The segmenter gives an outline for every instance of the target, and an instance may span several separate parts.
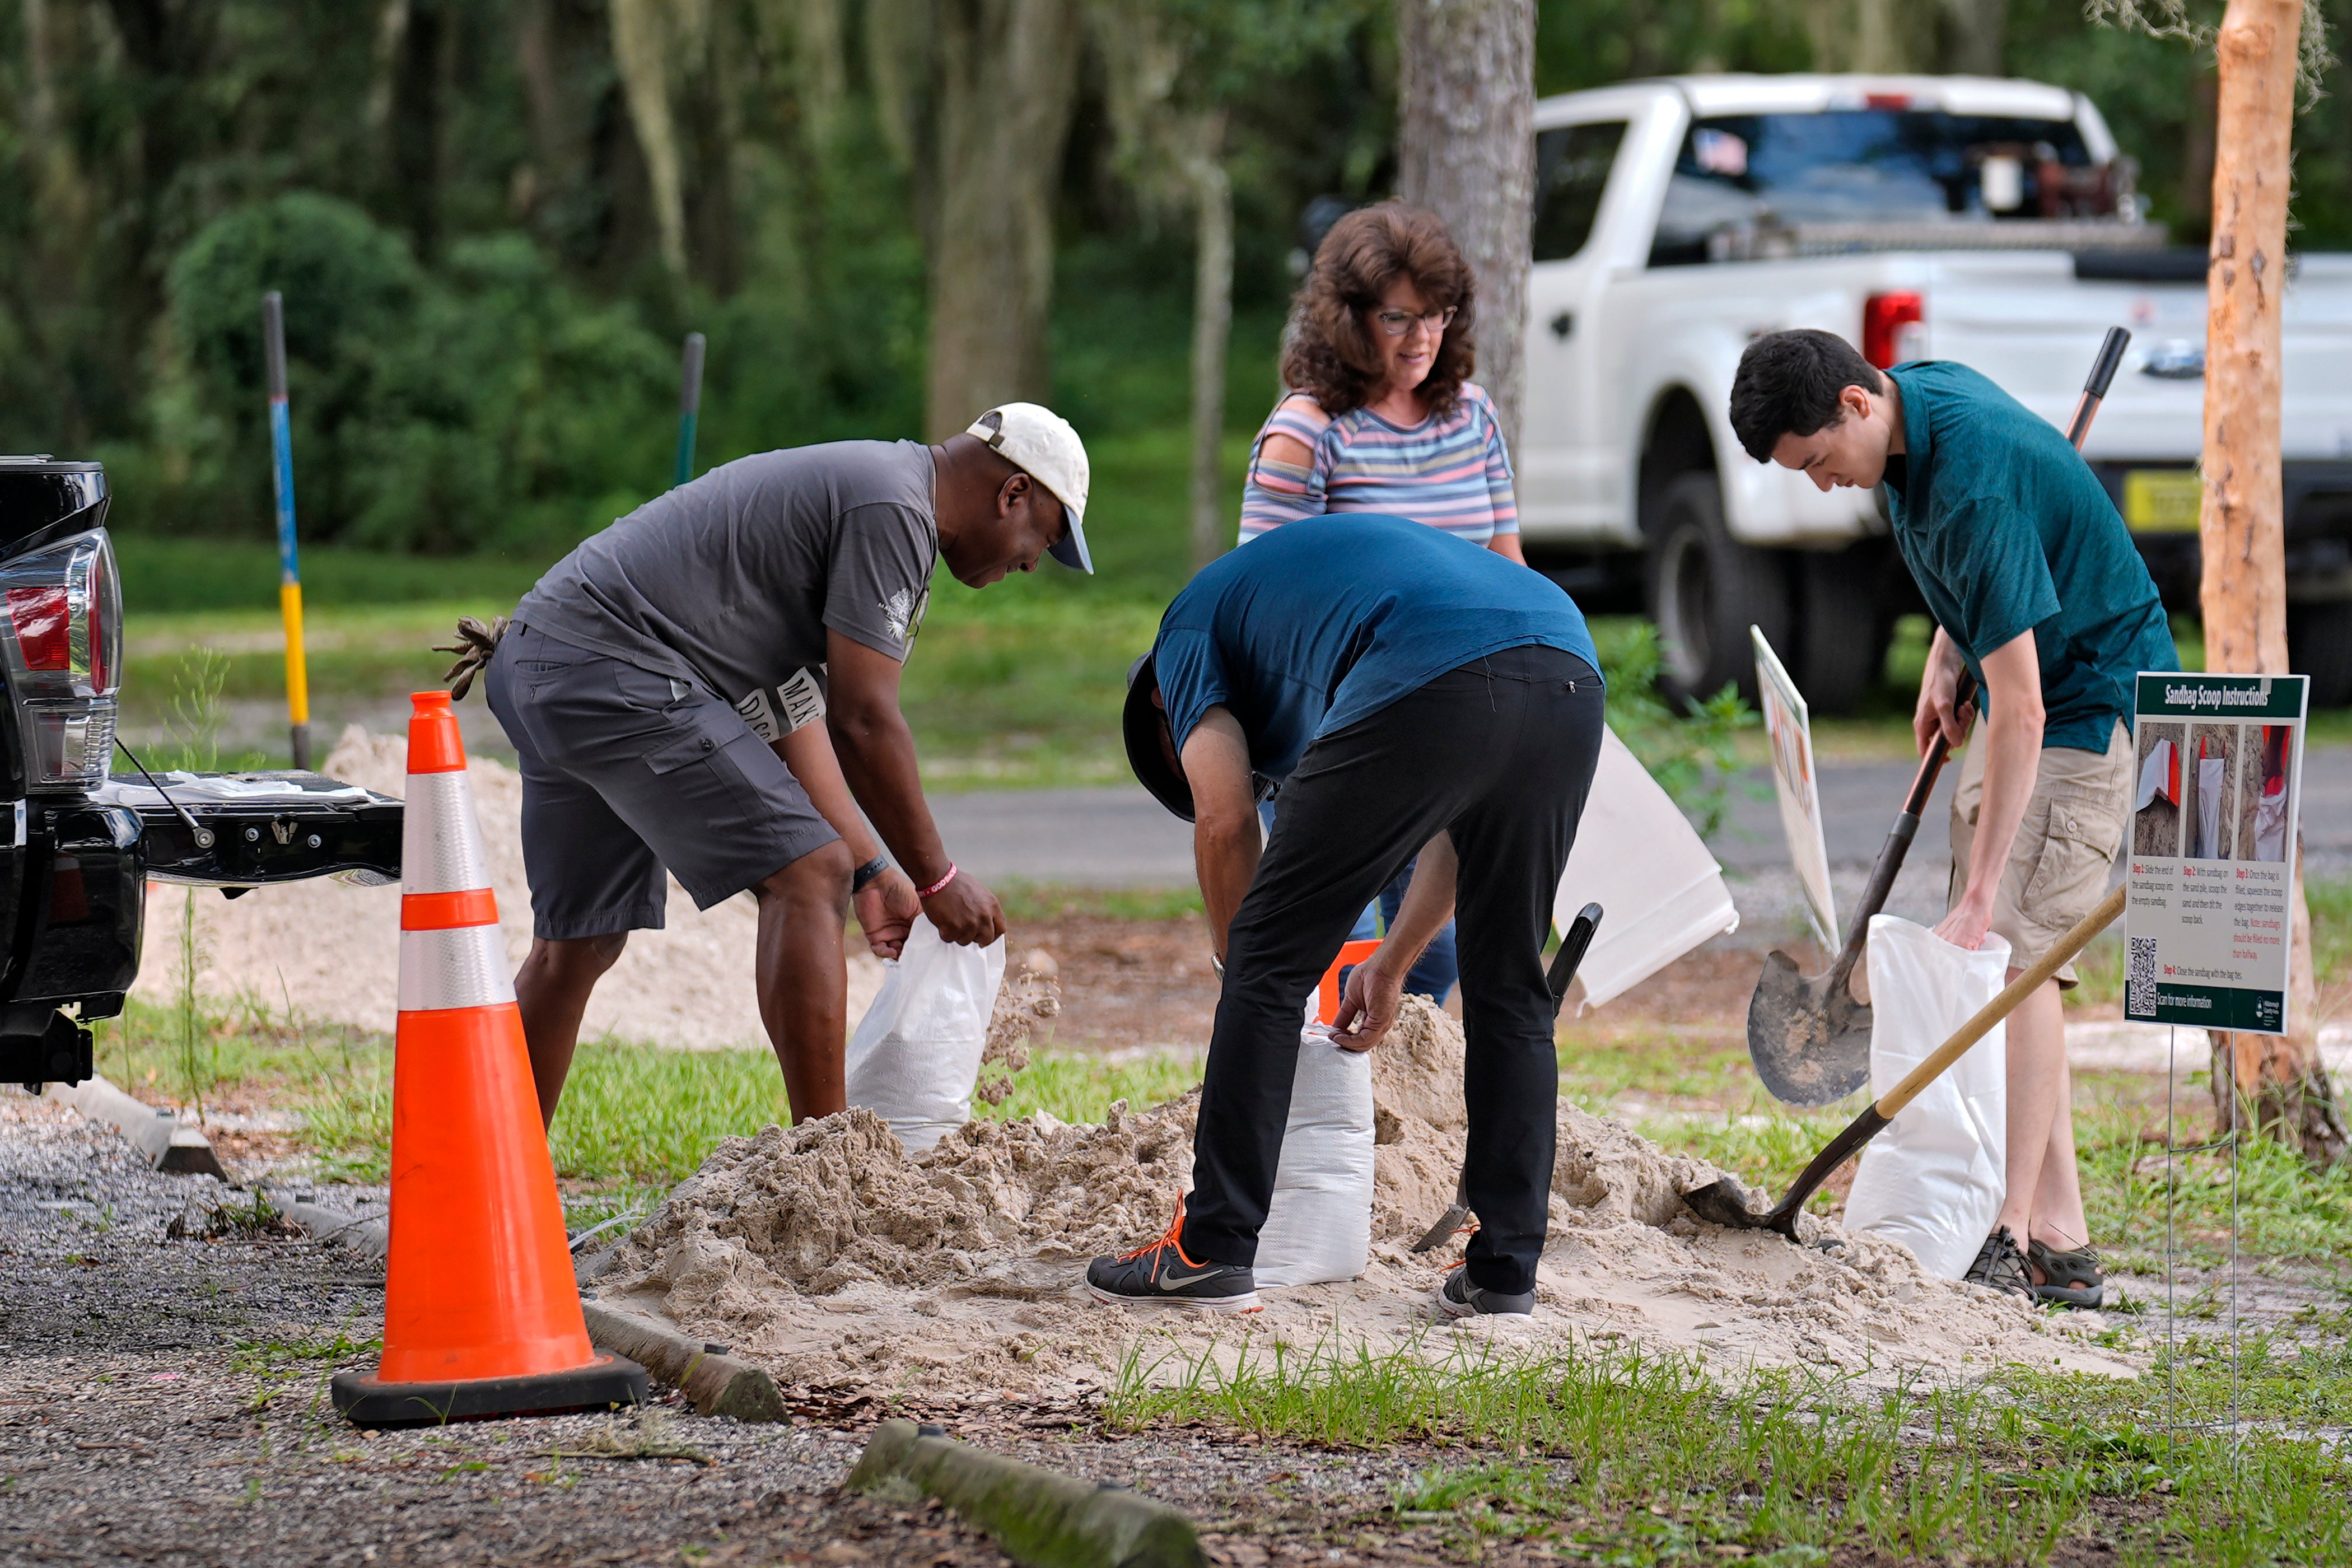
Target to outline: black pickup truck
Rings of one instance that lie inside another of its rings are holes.
[[[105,520],[110,498],[101,464],[0,456],[0,673],[9,712],[0,719],[0,1083],[81,1082],[93,1074],[89,1021],[119,1016],[140,964],[146,886],[150,879],[220,888],[227,898],[270,884],[332,874],[372,885],[399,879],[402,803],[310,772],[146,774],[126,762],[115,738],[122,667],[121,593]]]

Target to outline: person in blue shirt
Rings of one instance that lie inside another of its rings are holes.
[[[1963,667],[1979,682],[1985,722],[1969,748],[1951,807],[1951,902],[1937,934],[1972,951],[1991,932],[2009,942],[2011,979],[2039,960],[2103,898],[2129,815],[2132,698],[2137,672],[2178,668],[2178,657],[2157,589],[2110,497],[2064,435],[1976,371],[1954,363],[1918,362],[1879,372],[1835,333],[1800,329],[1763,335],[1745,350],[1730,396],[1730,422],[1749,456],[1803,472],[1820,488],[1886,486],[1896,543],[1937,623],[1913,722],[1919,749],[1967,742],[1977,706],[1955,701]],[[2008,1016],[2006,1200],[1968,1279],[2000,1289],[2081,1308],[2100,1305],[2104,1280],[2089,1241],[2074,1145],[2061,993],[2077,982],[2071,963]]]
[[[1489,551],[1402,518],[1360,515],[1299,520],[1219,559],[1178,594],[1130,683],[1123,722],[1130,764],[1158,800],[1195,825],[1196,865],[1222,984],[1195,1135],[1192,1186],[1160,1240],[1089,1265],[1088,1287],[1097,1300],[1242,1311],[1257,1305],[1252,1268],[1284,1138],[1305,1006],[1369,899],[1418,855],[1412,882],[1378,951],[1349,973],[1338,1020],[1343,1045],[1370,1050],[1398,1016],[1403,977],[1450,914],[1457,919],[1465,1038],[1466,1194],[1482,1225],[1437,1298],[1446,1315],[1532,1311],[1535,1267],[1545,1240],[1556,1111],[1555,1011],[1541,961],[1553,902],[1600,753],[1604,691],[1583,616],[1557,584]],[[1269,785],[1281,791],[1272,838],[1262,846],[1256,804]]]

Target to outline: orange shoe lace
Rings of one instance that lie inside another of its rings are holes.
[[[1181,1236],[1185,1209],[1184,1194],[1179,1194],[1174,1213],[1167,1231],[1156,1241],[1140,1246],[1118,1257],[1118,1261],[1132,1260],[1163,1248],[1172,1248],[1188,1268],[1203,1267],[1184,1253],[1181,1245]]]

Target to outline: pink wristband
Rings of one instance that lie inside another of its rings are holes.
[[[954,880],[958,874],[958,867],[951,861],[946,873],[930,886],[919,889],[919,899],[927,900],[941,891]]]

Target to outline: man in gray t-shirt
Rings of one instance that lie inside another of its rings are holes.
[[[862,440],[772,452],[730,463],[639,508],[566,556],[522,599],[485,676],[488,702],[518,752],[524,784],[522,835],[535,939],[515,983],[544,1118],[551,1121],[590,993],[635,931],[662,926],[667,873],[705,909],[748,889],[761,903],[755,982],[796,1121],[843,1109],[844,920],[852,906],[876,951],[894,954],[919,910],[953,943],[988,943],[1004,930],[997,900],[948,858],[921,794],[911,739],[898,705],[898,674],[921,623],[936,563],[972,588],[1034,567],[1041,552],[1091,572],[1083,528],[1089,466],[1069,425],[1035,405],[1006,404],[940,446]]]

